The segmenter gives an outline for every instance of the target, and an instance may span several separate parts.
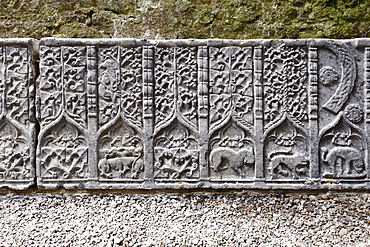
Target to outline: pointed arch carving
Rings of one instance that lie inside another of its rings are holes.
[[[6,118],[4,116],[0,121],[0,180],[9,180],[30,179],[33,175],[32,173],[31,175],[32,165],[30,157],[32,155],[28,140],[26,138],[22,130]]]
[[[357,178],[362,178],[366,177],[366,169],[367,165],[366,161],[367,153],[367,144],[365,140],[365,135],[363,131],[349,120],[346,115],[341,112],[337,117],[333,123],[329,125],[321,132],[319,146],[320,165],[322,177],[327,178],[342,178],[346,179]]]
[[[199,137],[198,134],[183,124],[178,119],[174,119],[167,128],[161,130],[156,136],[154,142],[154,179],[190,179],[199,178],[199,146],[197,141]]]
[[[103,179],[136,179],[143,178],[144,166],[143,153],[144,145],[142,135],[138,130],[130,126],[124,118],[121,116],[114,120],[108,127],[104,129],[99,133],[98,144],[98,155],[99,159],[98,163],[99,177]]]
[[[288,114],[284,114],[284,116],[273,126],[267,131],[264,141],[264,157],[265,176],[273,180],[276,179],[307,179],[309,176],[310,167],[309,158],[309,149],[307,135],[304,129],[289,117]]]
[[[209,156],[210,172],[212,178],[225,179],[244,179],[253,177],[254,171],[255,156],[254,149],[254,142],[251,137],[251,134],[247,128],[236,121],[233,117],[229,117],[227,121],[210,135],[210,154]]]
[[[84,178],[88,177],[89,169],[88,164],[87,132],[67,116],[62,116],[53,123],[48,126],[40,135],[40,143],[39,156],[38,156],[40,165],[39,169],[41,178],[50,179],[69,179]]]

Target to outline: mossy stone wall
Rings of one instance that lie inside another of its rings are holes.
[[[0,5],[0,37],[32,37],[36,38],[47,37],[110,38],[114,37],[121,38],[129,37],[134,38],[162,39],[177,38],[224,38],[239,39],[272,38],[345,38],[370,37],[370,0],[364,0],[272,0],[125,0],[1,0]]]

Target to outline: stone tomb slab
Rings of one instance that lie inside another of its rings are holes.
[[[38,97],[37,111],[40,130],[37,151],[37,183],[40,188],[106,188],[181,189],[198,188],[229,189],[282,189],[369,188],[368,151],[370,114],[370,41],[366,39],[352,40],[180,40],[158,41],[127,39],[49,39],[40,41],[40,76],[37,93]]]

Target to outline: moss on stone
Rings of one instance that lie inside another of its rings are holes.
[[[286,0],[262,0],[256,1],[242,0],[91,0],[2,0],[0,4],[0,37],[31,37],[38,38],[51,36],[58,37],[84,37],[99,38],[105,37],[162,38],[230,38],[234,39],[265,38],[341,38],[370,37],[370,2],[366,0]]]

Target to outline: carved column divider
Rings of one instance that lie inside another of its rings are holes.
[[[364,56],[365,63],[364,64],[365,69],[364,74],[365,86],[364,84],[365,90],[365,97],[364,95],[365,103],[365,120],[366,128],[367,140],[368,146],[370,143],[370,47],[366,47],[365,49]],[[364,167],[367,169],[367,178],[370,179],[370,175],[369,162],[370,160],[368,152],[365,152],[365,158],[367,162],[368,167]],[[368,189],[370,186],[369,181],[368,183]]]
[[[308,59],[309,87],[309,95],[308,99],[309,103],[309,124],[310,146],[309,145],[310,153],[310,178],[319,178],[320,174],[319,168],[318,149],[318,144],[319,140],[318,135],[318,91],[318,53],[316,47],[309,47],[308,54]]]
[[[208,152],[209,146],[208,133],[209,129],[208,118],[209,114],[208,110],[208,91],[209,75],[208,52],[208,46],[199,46],[198,49],[198,93],[199,103],[198,107],[199,113],[199,126],[200,138],[199,142],[200,148],[200,159],[199,161],[201,166],[200,175],[200,180],[209,180]]]
[[[154,77],[153,73],[154,65],[154,47],[150,46],[144,46],[143,49],[143,107],[144,129],[144,157],[145,173],[144,178],[149,184],[154,182],[154,173],[153,138],[154,138],[153,133],[154,122],[153,105],[154,95],[153,97],[154,85]]]
[[[93,183],[98,180],[98,166],[97,168],[98,160],[98,136],[94,133],[98,133],[97,107],[97,55],[95,46],[87,46],[87,86],[88,120],[88,132],[89,130],[88,149],[89,154],[88,158],[90,171],[90,178],[89,180]]]
[[[255,178],[259,179],[264,177],[263,151],[263,142],[264,144],[263,135],[263,89],[262,82],[263,74],[262,76],[263,70],[262,56],[263,48],[261,47],[254,47],[254,76],[253,74],[254,80],[254,101],[255,129]]]

